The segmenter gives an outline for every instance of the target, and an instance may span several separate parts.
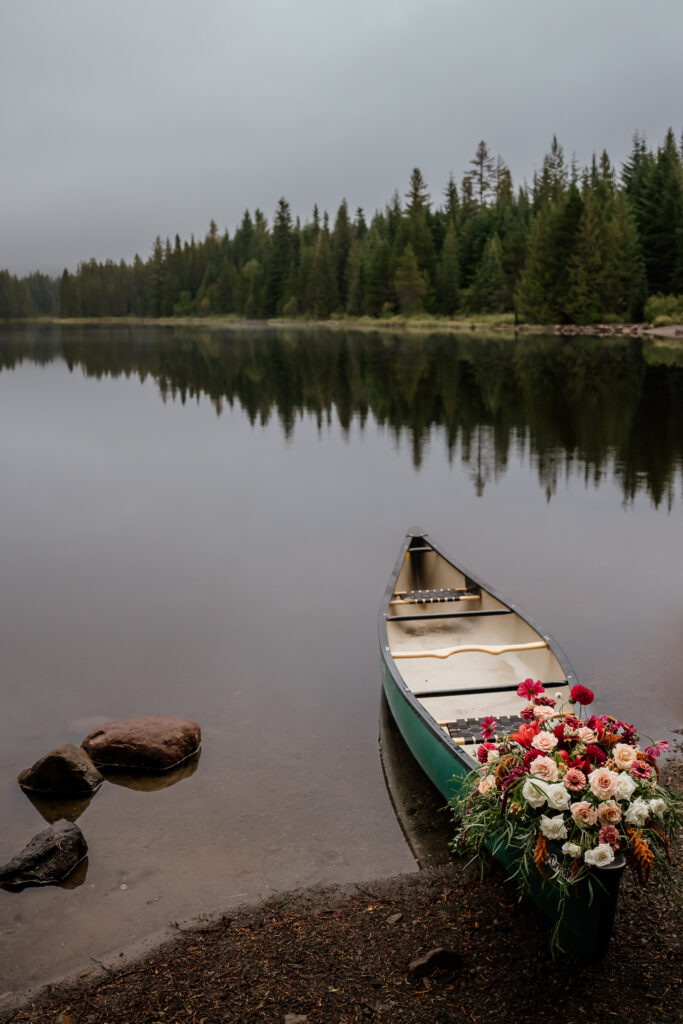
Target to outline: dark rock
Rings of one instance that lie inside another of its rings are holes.
[[[45,829],[33,837],[21,853],[0,868],[0,886],[12,889],[20,889],[25,887],[58,884],[63,881],[87,855],[87,844],[82,832],[76,824],[66,821],[60,821]]]
[[[411,962],[408,967],[408,976],[410,980],[418,980],[439,970],[454,972],[461,969],[463,965],[462,957],[454,951],[443,947],[439,947],[431,950],[421,957]]]
[[[68,743],[46,754],[31,767],[21,772],[18,777],[19,784],[23,789],[46,794],[60,795],[93,794],[104,780],[85,750],[72,744]]]
[[[201,732],[198,723],[170,716],[158,715],[109,722],[91,732],[82,743],[83,748],[98,767],[136,771],[160,772],[173,768],[198,752],[201,742]]]

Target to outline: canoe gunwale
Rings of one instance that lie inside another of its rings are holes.
[[[504,606],[509,611],[516,614],[524,621],[545,641],[562,668],[569,688],[577,682],[577,677],[565,653],[552,635],[545,630],[517,605],[512,604],[493,587],[447,554],[434,543],[426,532],[414,528],[406,533],[401,549],[387,583],[380,607],[378,627],[380,648],[382,659],[398,693],[428,729],[432,735],[449,753],[467,773],[478,767],[477,761],[458,747],[420,703],[419,694],[415,694],[409,689],[397,667],[389,645],[387,630],[390,602],[394,593],[396,581],[412,543],[418,539],[423,541],[422,550],[432,550],[454,568]]]

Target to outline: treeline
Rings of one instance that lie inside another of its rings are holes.
[[[368,221],[360,207],[352,214],[343,200],[332,223],[315,208],[310,222],[293,221],[288,201],[280,198],[271,226],[261,211],[246,212],[234,235],[220,234],[214,221],[203,241],[157,240],[146,262],[137,255],[132,263],[89,260],[55,282],[38,273],[22,280],[0,271],[0,318],[49,314],[65,317],[137,316],[146,317],[228,314],[248,318],[327,318],[334,315],[371,316],[426,313],[446,317],[463,313],[512,313],[526,322],[587,324],[603,320],[641,322],[649,295],[683,295],[683,149],[670,129],[656,152],[637,134],[629,157],[618,174],[606,152],[583,170],[568,162],[555,138],[531,184],[515,191],[508,166],[481,141],[459,186],[451,176],[439,206],[433,203],[420,170],[414,169],[403,202],[397,192],[387,206]]]

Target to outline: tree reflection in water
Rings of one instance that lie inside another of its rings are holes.
[[[292,435],[298,416],[313,414],[321,428],[335,413],[345,433],[355,420],[363,427],[369,415],[398,438],[408,435],[416,468],[436,427],[444,436],[450,459],[461,458],[478,494],[505,472],[511,447],[532,462],[549,501],[563,476],[578,472],[596,486],[609,471],[617,478],[627,503],[640,491],[647,492],[655,505],[672,505],[683,456],[683,346],[633,338],[522,336],[516,339],[437,333],[427,335],[316,329],[239,328],[225,329],[113,325],[61,327],[42,325],[30,327],[5,326],[0,332],[0,369],[10,369],[26,359],[41,363],[62,359],[91,377],[135,375],[156,380],[162,401],[209,397],[219,415],[225,404],[239,403],[254,426],[277,416],[287,437]]]

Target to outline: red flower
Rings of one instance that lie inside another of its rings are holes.
[[[485,741],[490,739],[490,737],[494,734],[497,723],[494,717],[489,715],[485,717],[482,723],[481,728],[483,738]]]
[[[517,694],[521,697],[531,701],[537,695],[544,693],[544,689],[543,684],[539,681],[534,681],[530,678],[528,678],[521,683],[520,683],[517,689]]]
[[[553,733],[557,739],[559,743],[563,743],[565,739],[564,732],[566,727],[566,723],[562,722],[553,728]]]
[[[479,746],[477,753],[478,759],[481,764],[486,764],[488,760],[488,752],[492,750],[497,750],[495,744],[488,742]]]
[[[541,706],[547,706],[553,708],[556,706],[556,701],[554,698],[547,696],[543,695],[541,696],[537,696],[533,699],[535,704]]]
[[[579,684],[578,684],[571,688],[570,694],[572,701],[580,704],[584,706],[590,705],[594,700],[594,693],[590,689]]]
[[[590,763],[599,766],[607,761],[607,754],[599,747],[595,745],[588,745],[586,749],[586,757]]]
[[[510,734],[510,738],[514,741],[525,747],[529,747],[534,738],[540,730],[540,723],[536,721],[530,724],[522,724],[517,732]]]

